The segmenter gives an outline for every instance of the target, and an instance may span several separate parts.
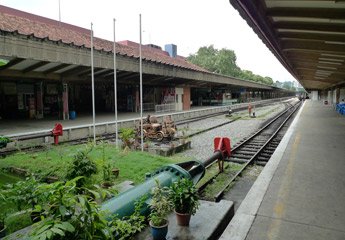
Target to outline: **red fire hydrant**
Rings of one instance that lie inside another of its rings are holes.
[[[54,144],[57,145],[58,145],[59,141],[59,136],[62,136],[63,134],[63,128],[61,124],[60,123],[56,123],[54,128],[53,128],[51,132],[53,137],[54,137]]]

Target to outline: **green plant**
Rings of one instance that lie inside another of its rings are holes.
[[[0,232],[3,228],[4,230],[5,224],[5,220],[7,213],[7,211],[5,211],[6,205],[5,207],[6,199],[3,193],[1,191],[0,193],[0,210],[1,208],[0,215]]]
[[[112,179],[112,175],[111,166],[108,162],[108,164],[103,164],[102,170],[103,172],[103,180],[106,181],[111,181]]]
[[[192,181],[186,178],[183,178],[172,184],[170,188],[170,195],[169,193],[170,198],[173,203],[176,212],[180,213],[184,213],[194,215],[199,206],[199,202],[198,199],[199,199],[197,190],[194,185]]]
[[[128,239],[138,232],[139,232],[144,229],[145,225],[145,217],[141,215],[141,211],[145,202],[146,198],[146,196],[145,196],[135,203],[135,210],[134,212],[131,216],[120,219],[118,219],[115,215],[111,222],[109,223],[112,229],[112,231],[116,237],[116,239],[122,240],[123,239]]]
[[[120,132],[119,136],[120,138],[124,143],[124,147],[130,147],[131,145],[131,144],[130,140],[134,138],[135,136],[135,132],[133,128],[122,128],[121,127]]]
[[[95,162],[90,159],[88,155],[92,151],[93,147],[93,145],[92,144],[88,144],[84,150],[78,151],[76,155],[74,155],[74,159],[71,167],[67,173],[66,178],[69,179],[73,179],[79,176],[83,176],[86,177],[86,178],[80,178],[80,180],[78,183],[79,187],[85,184],[85,179],[91,176],[93,174],[97,173],[97,167]]]
[[[9,143],[11,141],[8,137],[2,136],[0,134],[0,148],[6,147],[7,143]]]
[[[10,143],[9,142],[11,141],[8,137],[0,135],[0,142]]]
[[[32,207],[38,202],[38,198],[36,194],[35,193],[36,188],[39,186],[39,183],[34,176],[30,176],[23,181],[19,181],[13,184],[6,184],[3,188],[3,194],[5,194],[8,201],[14,203],[16,206],[18,211],[20,211],[26,208],[28,208]]]
[[[156,185],[152,190],[152,196],[150,204],[151,214],[150,212],[149,218],[154,226],[163,226],[167,221],[167,215],[171,212],[172,208],[172,203],[169,198],[169,188],[165,187],[161,187],[159,181],[155,178]]]
[[[31,234],[31,239],[37,240],[54,239],[112,239],[111,231],[99,207],[96,202],[101,196],[98,192],[85,188],[81,191],[78,189],[77,182],[83,177],[78,177],[65,183],[63,182],[58,182],[51,184],[43,184],[38,187],[36,194],[44,196],[45,200],[42,205],[35,205],[36,210],[43,211],[41,218],[43,220],[36,224]],[[83,192],[90,194],[78,194],[78,192]]]

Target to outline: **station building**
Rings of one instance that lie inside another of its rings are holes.
[[[17,10],[0,5],[0,58],[1,62],[0,71],[0,117],[4,119],[40,119],[44,118],[57,119],[69,119],[75,112],[88,114],[92,113],[91,56],[91,35],[90,30]],[[193,106],[201,106],[220,105],[293,95],[293,93],[272,86],[212,73],[200,67],[190,63],[184,57],[177,55],[177,46],[173,44],[167,44],[164,50],[160,47],[152,44],[142,45],[143,107],[144,111],[155,111],[159,112],[171,110],[178,111],[188,110]],[[116,42],[117,107],[119,112],[135,112],[140,110],[140,97],[139,44],[131,41]],[[113,42],[95,37],[94,41],[94,55],[95,105],[96,112],[114,112],[114,79]]]

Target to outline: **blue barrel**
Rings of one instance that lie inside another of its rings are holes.
[[[74,111],[70,111],[69,114],[69,118],[70,120],[74,120],[76,117],[76,112]]]

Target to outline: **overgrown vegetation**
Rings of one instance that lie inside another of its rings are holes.
[[[92,174],[90,178],[90,183],[100,183],[104,180],[103,166],[109,164],[111,168],[115,166],[121,170],[119,177],[113,180],[115,184],[126,180],[130,180],[137,184],[145,180],[145,173],[151,172],[164,165],[184,161],[187,159],[176,157],[171,157],[167,158],[151,154],[146,152],[134,151],[124,152],[115,148],[112,144],[104,143],[104,146],[100,145],[94,146],[91,151],[87,153],[87,158],[95,163],[98,170],[96,174]],[[15,167],[24,169],[31,173],[42,176],[42,178],[46,176],[55,176],[60,180],[67,180],[66,176],[73,162],[77,156],[81,156],[81,152],[85,151],[87,147],[84,145],[71,146],[63,145],[58,146],[53,146],[45,151],[36,153],[29,153],[21,152],[8,156],[0,161],[0,169]]]
[[[219,174],[213,181],[212,183],[207,186],[203,192],[202,197],[203,199],[211,201],[214,201],[214,197],[224,186],[227,181],[236,173],[242,168],[242,164],[230,163],[225,167],[224,168],[224,173]],[[211,177],[209,176],[204,177],[203,181],[205,181]],[[219,170],[213,169],[213,172],[214,172]],[[228,187],[230,188],[233,186],[231,185]],[[212,173],[208,173],[211,174],[213,174]]]
[[[0,187],[1,194],[7,199],[0,202],[5,204],[1,209],[8,208],[9,212],[1,211],[0,222],[6,222],[8,233],[18,230],[31,224],[33,220],[38,221],[35,225],[35,230],[32,234],[32,238],[37,239],[111,239],[116,235],[118,239],[126,239],[143,228],[144,219],[140,214],[139,207],[132,216],[122,219],[114,217],[112,221],[105,221],[103,215],[99,210],[99,196],[101,189],[95,185],[107,180],[117,183],[127,180],[131,180],[136,183],[144,181],[145,173],[151,172],[164,165],[184,161],[182,157],[168,158],[162,157],[144,152],[126,151],[116,149],[112,144],[104,143],[95,146],[90,144],[70,147],[65,145],[48,147],[45,152],[28,153],[22,152],[9,156],[0,161],[0,169],[10,169],[14,167],[24,169],[33,174],[24,181],[20,181]],[[57,176],[59,181],[52,184],[42,183],[46,176]],[[112,177],[112,171],[116,161],[116,168],[122,169],[119,178]],[[107,196],[111,196],[114,191],[107,191]],[[21,214],[14,213],[21,210]],[[83,228],[91,228],[87,230]]]

